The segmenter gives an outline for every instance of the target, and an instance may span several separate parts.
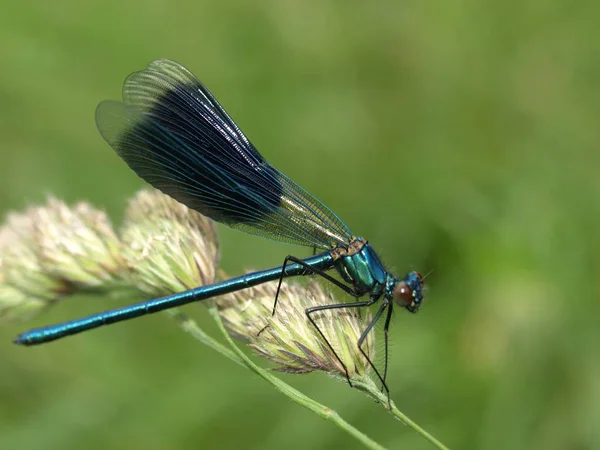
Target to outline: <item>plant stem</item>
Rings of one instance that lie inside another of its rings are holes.
[[[186,314],[174,309],[168,311],[171,316],[179,325],[183,330],[199,341],[208,346],[237,364],[245,366],[244,361],[238,357],[236,353],[211,337],[201,329],[193,319]]]
[[[388,409],[393,416],[422,436],[440,450],[450,450],[446,446],[425,430],[398,409],[393,401],[389,402],[392,404],[388,408],[388,396],[381,392],[371,378],[367,377],[364,377],[359,380],[353,380],[354,386],[369,395]]]
[[[195,321],[185,314],[178,311],[171,313],[172,318],[177,321],[181,328],[193,337],[239,365],[245,366],[256,373],[271,384],[279,391],[295,402],[309,409],[321,417],[333,422],[361,442],[368,448],[377,449],[384,449],[384,447],[374,441],[340,417],[337,412],[311,399],[267,371],[257,366],[240,350],[228,334],[216,309],[211,307],[210,312],[231,348],[226,347],[208,335],[197,325]],[[449,450],[446,446],[422,428],[397,408],[393,401],[388,409],[388,398],[377,387],[371,378],[353,379],[354,386],[366,393],[389,410],[392,415],[419,434],[440,450]]]
[[[270,383],[279,391],[295,402],[314,412],[321,417],[334,423],[363,444],[370,449],[384,450],[385,448],[354,427],[339,416],[337,412],[319,403],[303,394],[267,371],[261,368],[249,359],[241,349],[239,349],[227,332],[217,311],[214,307],[209,310],[215,320],[228,343],[238,357],[242,360],[244,365]]]

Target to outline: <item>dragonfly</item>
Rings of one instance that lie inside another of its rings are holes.
[[[366,307],[382,302],[357,341],[358,348],[373,369],[389,396],[389,390],[386,383],[388,363],[388,332],[394,304],[416,314],[423,301],[424,283],[421,273],[410,271],[401,279],[388,272],[368,241],[355,235],[327,206],[267,162],[206,87],[185,67],[171,60],[161,59],[151,62],[146,69],[130,74],[124,82],[121,101],[103,101],[97,106],[95,118],[98,129],[103,138],[136,174],[152,186],[192,209],[212,219],[235,229],[274,240],[314,248],[316,254],[303,258],[287,255],[281,266],[248,274],[166,296],[103,312],[63,323],[30,330],[19,335],[13,342],[27,346],[41,344],[103,326],[226,294],[271,281],[280,280],[272,309],[274,315],[282,280],[291,277],[312,275],[322,277],[356,299],[349,302],[314,306],[305,310],[306,316],[344,368],[348,383],[352,386],[347,369],[312,316],[317,312]],[[385,365],[382,375],[363,349],[362,344],[384,313]]]

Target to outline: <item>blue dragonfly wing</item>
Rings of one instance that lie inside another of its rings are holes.
[[[249,233],[280,241],[325,249],[336,244],[346,244],[351,237],[351,232],[336,215],[317,199],[269,164],[259,153],[204,85],[190,72],[178,63],[165,59],[154,61],[144,70],[131,74],[123,85],[123,102],[105,101],[98,106],[96,113],[97,126],[102,136],[116,152],[142,179],[184,204],[217,221]]]

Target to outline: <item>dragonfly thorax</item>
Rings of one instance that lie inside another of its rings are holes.
[[[353,285],[355,291],[360,295],[368,294],[372,297],[378,297],[384,295],[388,301],[392,301],[414,313],[418,311],[423,298],[423,277],[416,271],[409,272],[403,279],[399,279],[387,272],[373,248],[362,238],[358,237],[351,240],[347,246],[334,248],[331,252],[334,259],[334,266],[344,280]]]
[[[385,289],[388,278],[388,274],[374,250],[368,243],[361,238],[354,238],[346,248],[337,248],[332,251],[334,258],[334,265],[344,280],[352,284],[356,292],[362,295],[368,293],[372,296],[381,295]]]

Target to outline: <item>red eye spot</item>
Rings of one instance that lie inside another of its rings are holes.
[[[406,282],[402,281],[396,284],[394,291],[394,300],[403,306],[407,306],[411,304],[413,300],[413,292]]]

